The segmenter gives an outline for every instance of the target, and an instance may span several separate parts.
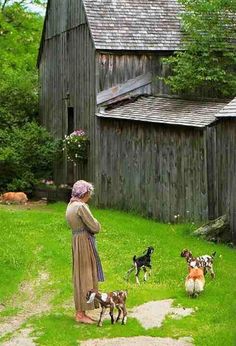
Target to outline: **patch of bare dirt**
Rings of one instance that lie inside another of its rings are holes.
[[[143,336],[138,336],[136,337],[125,337],[109,339],[97,339],[84,341],[79,344],[82,346],[142,346],[146,345],[151,346],[191,346],[193,345],[192,340],[191,338],[182,338],[178,339],[168,338],[155,337]]]
[[[129,312],[129,316],[137,319],[145,329],[157,327],[161,327],[164,320],[167,315],[171,315],[174,318],[181,318],[193,314],[194,310],[190,308],[176,307],[172,307],[173,299],[166,299],[168,300],[154,301],[149,302],[134,308],[130,314]]]
[[[46,206],[47,206],[47,201],[46,199],[42,199],[40,200],[29,200],[26,204],[8,203],[10,204],[2,203],[0,200],[0,205],[2,208],[6,208],[12,210],[27,210],[43,208],[42,209]]]
[[[49,279],[49,273],[41,272],[38,278],[31,282],[24,282],[21,286],[17,295],[13,297],[11,304],[13,306],[20,309],[20,312],[14,316],[4,317],[1,319],[0,328],[0,337],[2,337],[9,333],[14,333],[20,328],[22,324],[26,322],[30,317],[50,311],[50,302],[52,297],[51,293],[41,295],[36,291],[43,286],[45,286]],[[23,336],[15,336],[11,341],[20,337],[24,337],[27,333],[28,328],[26,331],[22,330]],[[16,342],[12,345],[20,345],[28,346],[28,344],[21,343],[20,344]]]
[[[2,343],[2,346],[35,346],[34,340],[30,335],[30,334],[32,331],[32,329],[31,328],[27,328],[21,330],[9,341]]]

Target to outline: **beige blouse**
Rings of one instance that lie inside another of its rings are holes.
[[[68,204],[66,212],[66,218],[72,230],[72,231],[76,231],[80,230],[85,229],[92,233],[97,233],[99,232],[101,228],[100,224],[93,216],[87,204],[82,202],[76,201],[69,204]]]

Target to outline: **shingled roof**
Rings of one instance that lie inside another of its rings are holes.
[[[236,98],[235,98],[222,109],[220,111],[217,115],[217,117],[221,118],[228,117],[236,117]]]
[[[83,0],[84,5],[89,25],[96,49],[129,50],[174,50],[178,49],[181,37],[179,16],[181,12],[181,7],[177,0],[100,0]]]
[[[149,96],[151,97],[142,97],[133,103],[129,103],[114,109],[99,112],[97,116],[104,118],[110,118],[141,121],[174,125],[178,125],[196,127],[202,128],[209,125],[215,121],[216,119],[215,115],[224,107],[226,103],[219,102],[199,101],[192,101],[188,100],[171,98]]]

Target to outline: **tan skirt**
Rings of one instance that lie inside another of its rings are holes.
[[[81,311],[92,310],[99,307],[97,303],[92,303],[88,304],[86,298],[87,292],[91,289],[98,289],[98,284],[97,265],[93,250],[86,231],[81,232],[73,235],[72,238],[73,277],[74,289],[74,297],[75,307],[76,311]]]

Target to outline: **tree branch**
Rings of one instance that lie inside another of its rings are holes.
[[[2,5],[1,8],[2,13],[3,12],[7,3],[9,0],[4,0]]]

